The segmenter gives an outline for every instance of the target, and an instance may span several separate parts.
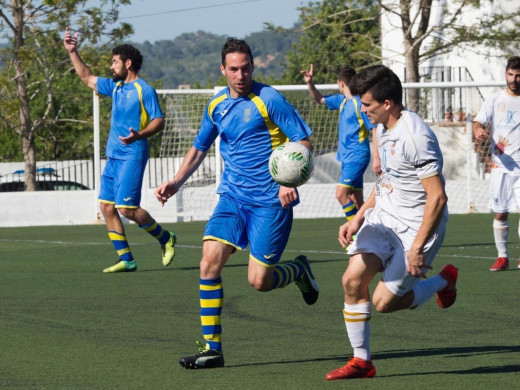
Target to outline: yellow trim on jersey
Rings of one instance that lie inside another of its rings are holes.
[[[262,99],[258,96],[251,92],[248,96],[253,102],[259,111],[270,134],[272,147],[273,150],[278,146],[288,141],[289,140],[283,132],[270,118],[266,107]]]
[[[142,87],[136,82],[133,83],[137,91],[140,104],[141,114],[140,122],[140,126],[139,130],[141,130],[147,127],[150,121],[149,116],[145,108],[143,103],[142,92]]]
[[[358,121],[360,130],[359,131],[359,143],[361,143],[366,139],[368,138],[368,131],[360,114],[360,113],[357,100],[354,98],[352,98],[355,109]]]
[[[233,247],[239,250],[243,250],[245,248],[242,248],[232,243],[217,237],[213,236],[204,236],[202,240],[204,241],[208,240],[212,240],[217,241],[222,243]]]
[[[200,299],[200,304],[201,308],[219,308],[223,306],[223,298],[219,298],[217,299]],[[201,318],[203,317],[205,316],[201,316]]]
[[[218,104],[227,98],[229,96],[226,94],[222,94],[222,95],[216,98],[209,103],[208,108],[208,115],[212,122],[214,123],[212,116],[212,114]]]
[[[341,113],[348,99],[346,97],[342,102],[340,106],[339,111]]]

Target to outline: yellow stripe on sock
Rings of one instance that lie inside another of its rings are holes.
[[[200,299],[200,307],[203,308],[215,308],[222,307],[223,305],[223,299],[221,298],[219,299]]]
[[[207,291],[213,291],[217,290],[222,289],[222,284],[214,285],[205,285],[201,284],[200,286],[200,290]]]
[[[221,325],[220,316],[204,316],[204,315],[200,317],[201,319],[201,324],[204,326],[217,325]]]
[[[117,233],[111,232],[108,233],[110,240],[117,241],[121,241],[126,240],[126,237],[123,235]]]

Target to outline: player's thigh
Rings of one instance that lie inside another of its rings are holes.
[[[115,183],[114,172],[114,160],[109,158],[108,158],[101,177],[100,182],[100,191],[98,196],[98,200],[102,203],[113,204],[115,203],[115,188],[114,181]]]
[[[381,269],[382,263],[381,259],[374,253],[358,253],[349,257],[349,262],[347,268],[344,273],[342,278],[342,282],[346,295],[355,296],[358,298],[369,298],[368,291],[369,284],[380,269]],[[346,302],[352,304],[357,302]]]
[[[229,257],[234,252],[234,247],[215,240],[205,240],[203,243],[203,252],[200,264],[200,276],[204,279],[211,279],[220,276],[221,272]]]
[[[520,186],[520,183],[516,184],[515,176],[509,173],[499,171],[496,169],[492,169],[490,175],[490,184],[489,191],[490,195],[489,208],[496,213],[505,213],[510,211],[517,210],[517,202],[514,198],[520,198],[517,194],[517,191],[520,196],[520,189],[516,189],[515,187]]]
[[[115,203],[117,208],[136,208],[140,206],[142,184],[146,165],[146,161],[132,160],[116,160],[115,179]]]
[[[268,267],[278,263],[287,244],[292,226],[293,214],[292,208],[275,208],[251,206],[247,208],[247,234],[250,247],[250,256],[257,262]]]
[[[211,240],[220,242],[226,245],[231,245],[234,249],[242,250],[247,246],[248,242],[246,226],[246,218],[243,211],[238,203],[232,198],[222,194],[205,228],[203,240]]]

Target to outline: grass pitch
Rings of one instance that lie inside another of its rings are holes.
[[[458,298],[454,306],[446,310],[439,309],[434,298],[419,309],[387,314],[373,312],[371,348],[378,374],[374,379],[329,382],[324,379],[325,373],[344,364],[351,353],[341,312],[343,304],[341,278],[348,260],[337,242],[337,229],[342,219],[296,220],[284,260],[307,253],[320,286],[320,298],[314,306],[305,305],[295,285],[267,293],[256,292],[247,283],[247,250],[232,256],[223,273],[225,300],[222,320],[226,368],[211,370],[185,370],[177,364],[179,357],[195,353],[195,340],[202,340],[198,311],[198,265],[204,223],[187,223],[164,226],[174,229],[179,238],[174,262],[168,269],[162,266],[159,245],[134,225],[127,225],[127,235],[138,266],[138,272],[125,274],[102,274],[101,270],[116,260],[104,226],[0,228],[0,389],[316,389],[320,388],[393,389],[510,389],[517,388],[520,380],[520,342],[518,336],[520,320],[520,272],[512,259],[510,271],[494,273],[488,271],[496,256],[492,233],[492,215],[452,215],[444,244],[434,264],[433,275],[449,262],[459,267]],[[511,216],[510,252],[513,259],[520,255],[516,233],[517,217]]]

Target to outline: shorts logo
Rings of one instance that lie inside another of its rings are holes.
[[[129,197],[127,198],[122,199],[126,202],[132,199],[132,197]]]
[[[270,254],[268,255],[264,255],[264,257],[267,261],[268,260],[275,256],[277,254]]]
[[[245,122],[249,122],[250,121],[251,109],[244,109],[244,120]]]

